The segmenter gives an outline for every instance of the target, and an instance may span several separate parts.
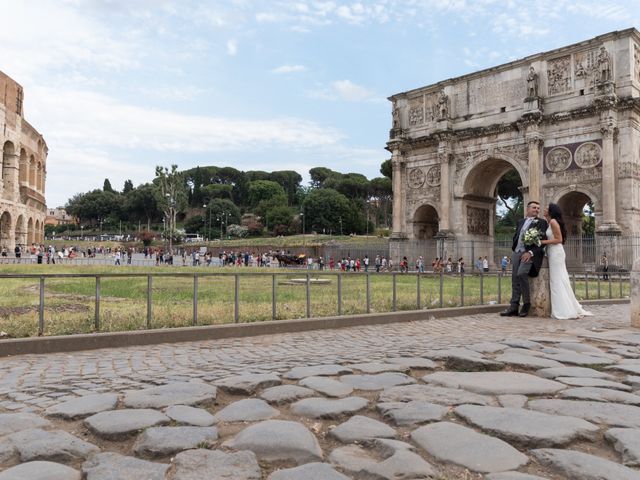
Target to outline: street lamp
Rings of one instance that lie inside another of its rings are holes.
[[[301,211],[300,215],[302,219],[302,234],[305,235],[305,229],[306,231],[305,224],[305,219],[303,211],[302,213]]]
[[[207,227],[206,220],[206,212],[207,204],[204,204],[203,207],[205,210],[204,224],[206,237],[205,240],[206,242],[206,238],[209,238],[210,236],[207,231],[206,225]],[[211,221],[210,220],[209,223],[209,227],[211,223]]]
[[[85,226],[81,225],[81,239],[84,240],[84,238],[83,231],[84,227]]]

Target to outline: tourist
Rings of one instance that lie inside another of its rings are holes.
[[[603,253],[600,263],[602,268],[603,274],[603,280],[608,280],[609,278],[608,271],[609,269],[608,264],[608,260],[606,254]]]
[[[489,272],[489,264],[487,256],[485,256],[482,262],[483,272]]]
[[[381,264],[381,260],[380,255],[376,255],[375,262],[375,269],[376,273],[378,273],[380,272]]]
[[[464,269],[464,262],[463,257],[460,257],[457,262],[458,266],[458,273],[462,274],[460,275],[464,274],[465,270]]]
[[[501,261],[501,270],[502,274],[505,274],[507,270],[507,268],[509,264],[509,260],[507,256],[503,256],[502,260]]]
[[[115,264],[116,266],[120,266],[121,264],[121,254],[120,249],[117,249],[115,253]]]
[[[18,245],[16,245],[14,251],[16,260],[19,262],[21,261],[21,247]]]
[[[446,273],[452,273],[453,267],[452,257],[448,257],[446,264]]]
[[[365,255],[363,260],[364,266],[364,271],[368,273],[369,261],[368,255]]]
[[[479,272],[483,272],[482,271],[483,264],[482,257],[479,257],[476,261],[474,266]]]

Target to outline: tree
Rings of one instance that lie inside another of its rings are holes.
[[[129,179],[124,182],[124,185],[122,193],[122,194],[126,195],[134,189],[133,182]]]
[[[164,213],[169,236],[169,251],[172,252],[172,242],[175,234],[177,213],[185,209],[187,202],[186,188],[182,174],[177,169],[177,165],[173,164],[170,169],[166,167],[156,166],[156,177],[153,182],[158,186],[161,193],[159,205]]]
[[[65,207],[68,213],[78,218],[82,224],[84,222],[89,222],[94,226],[109,220],[113,221],[119,219],[123,209],[122,200],[121,196],[113,192],[96,189],[86,193],[76,195],[70,199]]]
[[[283,187],[287,195],[287,201],[290,206],[299,203],[300,191],[302,179],[301,175],[294,171],[288,170],[276,171],[270,173],[269,179],[278,183]]]
[[[355,173],[341,174],[338,173],[326,179],[323,183],[322,188],[331,188],[351,199],[359,198],[366,199],[369,191],[369,181],[364,175]]]
[[[223,225],[238,224],[240,223],[241,215],[240,209],[231,201],[227,199],[213,199],[207,206],[205,213],[205,218],[211,218],[212,223],[216,221],[215,225]]]
[[[585,206],[583,213],[582,230],[582,235],[589,236],[593,236],[595,233],[595,219],[593,202],[589,201]],[[570,235],[570,231],[568,234]]]
[[[392,180],[392,175],[393,171],[391,159],[390,159],[383,161],[380,168],[380,173],[384,176]]]
[[[312,188],[321,188],[324,186],[324,182],[329,178],[334,177],[341,175],[340,173],[324,167],[316,167],[309,170],[310,175],[311,179],[311,184]]]
[[[108,192],[115,193],[108,178],[105,178],[103,185],[103,190],[104,192]]]
[[[319,188],[311,191],[307,196],[303,204],[303,211],[305,217],[307,228],[317,232],[330,231],[337,231],[340,227],[340,219],[342,219],[343,229],[348,232],[352,232],[354,227],[353,222],[353,218],[352,205],[348,198],[335,190],[326,188]]]
[[[222,198],[231,199],[233,195],[233,186],[224,184],[210,184],[202,188],[201,193],[202,198],[201,199],[203,204],[209,203],[213,199],[218,198]]]
[[[287,197],[285,191],[281,185],[273,181],[267,180],[257,180],[249,182],[248,187],[249,204],[253,207],[257,206],[262,201],[271,199],[274,197],[282,197],[286,205]]]
[[[266,224],[268,229],[275,235],[285,235],[294,233],[291,229],[293,223],[294,215],[296,215],[296,210],[284,205],[277,206],[269,210],[266,215]]]
[[[160,193],[156,185],[148,183],[139,186],[128,193],[125,197],[124,208],[132,218],[140,221],[144,220],[147,224],[147,229],[150,230],[152,221],[161,217],[162,211],[159,206],[160,202]]]
[[[374,208],[376,223],[375,221],[376,227],[380,222],[386,227],[388,227],[391,214],[393,196],[391,179],[387,177],[378,177],[373,179],[369,183],[369,197],[368,201]]]
[[[518,173],[514,168],[505,173],[498,182],[497,189],[497,194],[498,198],[508,213],[502,217],[509,222],[507,223],[502,222],[504,226],[515,227],[520,216],[518,212],[522,209],[523,199],[523,195],[520,189],[522,186],[522,182]]]

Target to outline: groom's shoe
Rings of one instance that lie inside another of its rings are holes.
[[[531,304],[529,303],[524,303],[522,306],[521,311],[520,309],[519,317],[526,317],[528,316]]]
[[[507,309],[501,312],[500,311],[500,316],[517,316],[519,315],[518,311],[518,307],[512,305]]]

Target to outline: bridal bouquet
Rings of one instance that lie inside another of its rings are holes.
[[[525,245],[535,245],[539,247],[541,246],[541,240],[542,235],[541,231],[536,228],[531,228],[526,231],[524,236],[523,241]]]

